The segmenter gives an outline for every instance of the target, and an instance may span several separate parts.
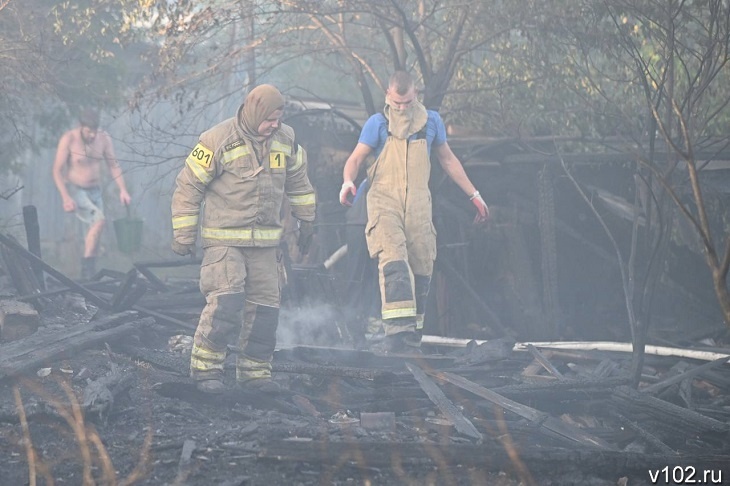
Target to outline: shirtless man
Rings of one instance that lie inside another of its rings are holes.
[[[105,160],[111,175],[118,187],[121,205],[130,205],[131,198],[126,188],[121,169],[114,153],[111,139],[108,133],[99,129],[99,115],[95,110],[86,109],[79,114],[79,126],[63,134],[59,141],[53,167],[53,177],[63,202],[64,212],[74,212],[78,218],[89,226],[85,239],[84,253],[81,265],[81,279],[89,279],[95,274],[95,259],[97,255],[99,239],[105,223],[101,183],[101,161]]]

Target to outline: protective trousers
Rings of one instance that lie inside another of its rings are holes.
[[[430,163],[425,139],[407,141],[389,136],[377,160],[367,171],[371,185],[367,196],[368,218],[366,236],[370,257],[378,259],[379,282],[382,304],[382,314],[386,335],[413,331],[422,327],[425,308],[436,252],[436,234],[432,221],[431,195],[427,185],[430,175]]]
[[[216,246],[205,248],[200,275],[200,290],[205,296],[207,303],[203,310],[195,333],[190,367],[191,377],[197,380],[222,379],[227,346],[238,332],[239,353],[237,360],[237,378],[244,381],[249,378],[267,378],[271,376],[271,360],[275,346],[279,312],[280,288],[277,267],[277,247],[232,247]],[[243,374],[238,374],[239,368],[243,369]]]

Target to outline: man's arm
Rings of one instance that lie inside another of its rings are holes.
[[[461,163],[451,149],[447,142],[435,147],[436,153],[440,164],[446,173],[462,190],[471,200],[477,209],[478,213],[475,219],[475,223],[485,222],[489,217],[489,209],[468,177]]]
[[[359,142],[347,160],[343,170],[343,184],[340,193],[340,201],[342,205],[351,206],[351,202],[347,198],[350,194],[354,196],[356,192],[354,181],[358,174],[363,163],[373,150],[369,145]]]
[[[111,175],[118,187],[120,192],[120,201],[122,205],[126,206],[130,204],[131,198],[127,190],[120,165],[119,164],[113,149],[113,145],[110,136],[104,132],[104,156]]]
[[[62,199],[64,210],[68,212],[74,211],[76,209],[76,205],[74,201],[69,195],[65,182],[64,172],[68,160],[69,152],[70,135],[67,131],[59,140],[52,170],[53,174],[53,178],[58,191]]]

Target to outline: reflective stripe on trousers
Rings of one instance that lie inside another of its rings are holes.
[[[191,357],[191,376],[196,379],[208,379],[222,373],[227,347],[237,336],[239,345],[247,340],[256,319],[256,308],[263,306],[274,311],[269,313],[266,330],[255,334],[262,349],[254,350],[256,356],[266,356],[269,361],[274,348],[280,296],[279,276],[277,269],[277,247],[257,248],[235,247],[207,247],[204,251],[200,277],[200,288],[206,299],[206,305],[203,310],[195,333],[193,353]]]

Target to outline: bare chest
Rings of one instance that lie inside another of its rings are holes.
[[[79,136],[70,143],[69,148],[68,164],[70,169],[91,169],[99,167],[104,157],[104,146],[98,139],[88,143],[84,142]]]

